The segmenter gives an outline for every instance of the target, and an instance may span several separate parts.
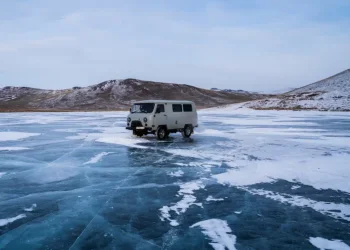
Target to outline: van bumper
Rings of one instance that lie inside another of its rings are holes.
[[[127,130],[136,130],[140,131],[141,130],[147,132],[152,132],[152,128],[148,127],[126,127]]]

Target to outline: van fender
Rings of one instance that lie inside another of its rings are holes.
[[[159,127],[163,127],[167,130],[168,130],[167,125],[163,125],[165,124],[161,125],[158,125],[157,130]]]

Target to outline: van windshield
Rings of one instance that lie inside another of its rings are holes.
[[[154,103],[136,103],[138,104],[134,104],[131,110],[131,113],[152,113],[154,109],[155,105]]]

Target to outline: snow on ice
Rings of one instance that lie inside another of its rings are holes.
[[[227,222],[219,219],[209,219],[211,220],[207,220],[199,222],[198,222],[192,225],[191,228],[198,227],[202,228],[203,230],[203,234],[204,234],[210,238],[212,242],[209,244],[212,245],[215,250],[224,250],[226,249],[231,250],[235,250],[236,236],[232,234],[232,229],[228,226]]]
[[[29,137],[41,135],[39,133],[35,133],[17,132],[1,132],[0,130],[0,141],[14,141],[24,139]]]
[[[18,215],[14,217],[2,219],[0,219],[0,227],[3,227],[9,224],[14,222],[15,221],[19,220],[26,217],[26,215],[25,214],[22,214]]]
[[[111,153],[112,152],[103,152],[101,153],[100,153],[94,156],[88,161],[84,163],[84,165],[97,163],[98,162],[101,160],[102,160],[103,157]]]
[[[350,250],[350,246],[339,240],[329,240],[319,237],[310,237],[310,243],[316,247],[321,250]]]

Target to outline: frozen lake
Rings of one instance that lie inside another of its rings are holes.
[[[152,136],[137,138],[125,129],[126,112],[76,113],[26,113],[0,114],[0,249],[221,249],[350,249],[350,113],[266,111],[239,110],[231,111],[217,109],[199,112],[200,126],[191,139],[183,139],[180,134],[172,135],[167,141],[159,142]]]

